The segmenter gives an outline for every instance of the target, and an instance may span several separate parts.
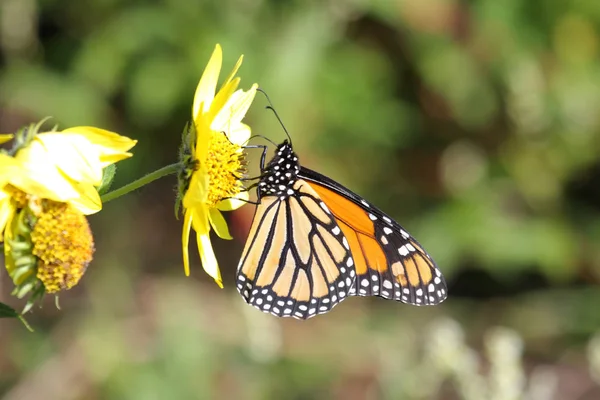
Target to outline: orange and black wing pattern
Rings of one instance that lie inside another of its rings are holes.
[[[432,259],[417,241],[396,222],[377,208],[367,202],[362,198],[338,183],[312,170],[301,168],[298,177],[308,182],[333,214],[349,245],[354,261],[357,278],[351,294],[363,296],[377,296],[419,306],[440,304],[447,296],[447,287],[441,272]]]
[[[290,145],[282,145],[278,147],[276,155],[266,167],[258,184],[259,201],[247,241],[238,267],[237,280],[237,289],[247,303],[265,312],[281,317],[291,317],[305,319],[327,312],[349,295],[357,278],[350,246],[332,213],[319,196],[308,183],[296,177],[300,167]]]

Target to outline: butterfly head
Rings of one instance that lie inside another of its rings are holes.
[[[297,155],[295,154],[291,145],[286,139],[284,142],[277,146],[274,156],[264,169],[261,180],[259,183],[259,194],[261,197],[270,195],[275,196],[291,196],[294,192],[294,185],[297,179],[297,176],[300,171],[300,167]]]

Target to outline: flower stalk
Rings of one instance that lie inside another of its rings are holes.
[[[103,203],[111,201],[123,196],[144,186],[149,184],[154,181],[166,176],[178,173],[178,172],[182,167],[181,163],[173,163],[150,173],[132,182],[105,194],[100,197]]]

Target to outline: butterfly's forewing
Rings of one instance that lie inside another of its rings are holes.
[[[446,284],[440,270],[418,242],[396,222],[380,210],[338,183],[322,175],[302,167],[299,176],[308,181],[330,209],[347,239],[354,259],[357,277],[357,282],[351,293],[362,296],[376,296],[396,300],[415,305],[434,305],[443,301],[447,296]]]
[[[265,312],[278,316],[306,319],[329,310],[349,295],[357,276],[349,244],[335,218],[315,190],[305,181],[296,177],[299,170],[296,156],[286,143],[280,145],[274,158],[265,169],[258,187],[260,200],[253,221],[249,236],[238,267],[237,288],[245,301]]]

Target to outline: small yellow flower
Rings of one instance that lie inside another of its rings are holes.
[[[45,293],[51,293],[70,288],[78,282],[92,259],[94,248],[93,238],[85,216],[99,211],[102,206],[96,187],[102,182],[103,167],[132,156],[127,151],[137,143],[133,140],[95,127],[77,127],[64,130],[38,133],[39,125],[26,128],[16,135],[14,147],[6,154],[0,152],[0,239],[4,242],[5,262],[7,270],[16,287],[13,293],[20,298],[31,294],[26,310]],[[6,140],[0,135],[0,141]]]
[[[209,234],[212,227],[218,236],[225,239],[231,239],[226,222],[220,211],[226,211],[236,209],[243,205],[249,197],[239,180],[244,172],[243,166],[244,154],[242,146],[246,144],[250,136],[250,127],[241,122],[255,97],[257,85],[253,84],[249,91],[237,90],[241,78],[235,76],[242,62],[242,55],[220,89],[216,91],[217,84],[222,62],[222,48],[217,45],[208,63],[197,87],[192,108],[193,124],[187,131],[182,150],[182,161],[187,167],[180,175],[179,184],[180,194],[183,198],[184,219],[182,239],[185,274],[189,275],[189,261],[188,246],[191,227],[196,231],[197,244],[203,268],[222,287],[220,271],[212,247]]]

